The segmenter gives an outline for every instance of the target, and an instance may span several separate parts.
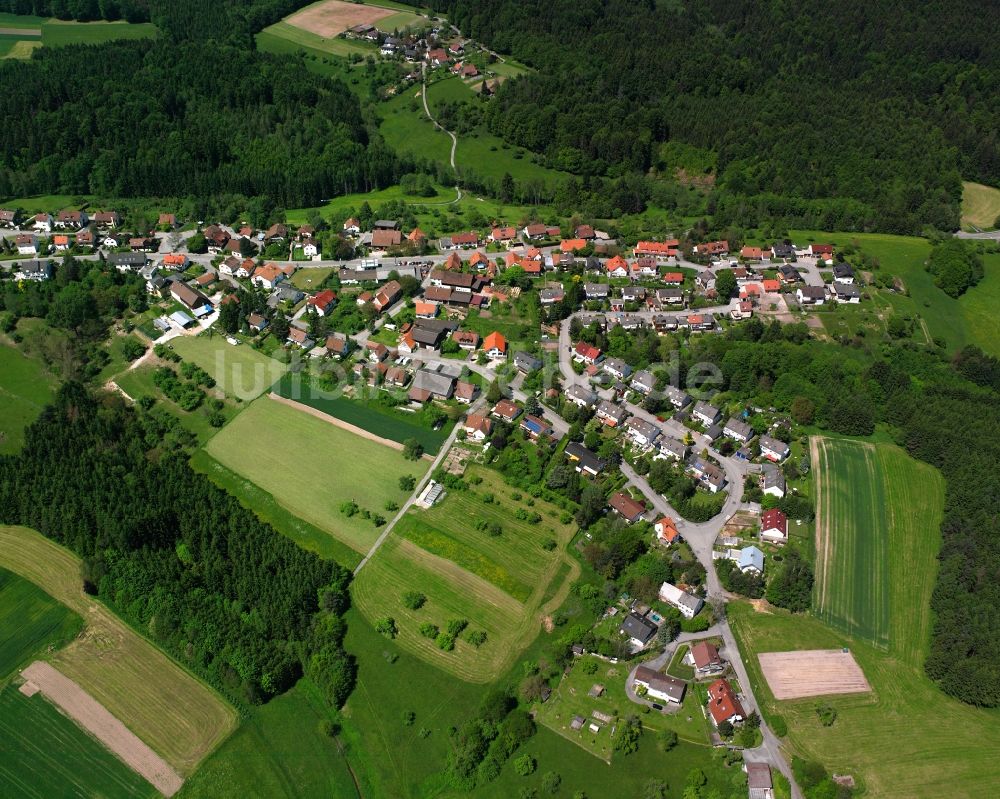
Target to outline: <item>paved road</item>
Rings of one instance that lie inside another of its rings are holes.
[[[414,491],[402,506],[398,512],[385,527],[380,535],[355,569],[353,575],[357,575],[383,544],[396,524],[413,505],[430,480],[434,472],[440,465],[446,456],[448,451],[454,443],[462,427],[460,423],[455,425],[450,435],[441,446],[440,450],[422,479],[418,481]],[[470,411],[479,406],[474,404]]]

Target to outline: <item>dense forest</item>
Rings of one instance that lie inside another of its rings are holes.
[[[29,62],[8,61],[0,69],[0,111],[6,122],[0,129],[0,195],[21,196],[47,192],[100,194],[106,196],[204,196],[219,192],[268,196],[286,208],[313,204],[337,194],[388,185],[399,178],[396,158],[378,141],[369,142],[358,102],[343,83],[330,81],[308,72],[300,62],[203,42],[180,43],[132,41],[99,46],[44,49]]]
[[[463,32],[536,67],[534,75],[504,83],[485,115],[490,129],[512,143],[544,155],[546,164],[578,174],[616,176],[626,171],[653,174],[709,171],[716,180],[711,209],[722,224],[754,225],[773,216],[826,229],[854,228],[913,233],[928,225],[947,230],[957,228],[961,177],[995,185],[1000,181],[1000,99],[993,89],[1000,78],[1000,52],[987,20],[995,18],[995,5],[985,0],[923,0],[906,4],[788,3],[777,0],[646,0],[432,0]]]
[[[136,627],[239,704],[256,704],[286,690],[305,672],[313,678],[331,704],[342,705],[354,684],[354,663],[342,647],[349,572],[298,547],[189,467],[183,450],[170,445],[169,416],[127,408],[117,397],[94,398],[80,384],[67,383],[28,431],[22,454],[0,458],[0,522],[31,526],[84,558],[84,585]]]

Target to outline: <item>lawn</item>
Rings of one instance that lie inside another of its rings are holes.
[[[205,475],[215,484],[235,497],[261,519],[304,549],[314,552],[321,557],[333,560],[352,570],[360,562],[361,556],[357,552],[318,527],[297,517],[280,504],[274,496],[220,463],[203,450],[198,450],[192,457],[190,463],[195,470]]]
[[[289,375],[273,388],[275,393],[303,404],[388,440],[402,443],[411,438],[417,439],[428,453],[436,453],[449,435],[453,424],[447,421],[439,430],[434,430],[428,425],[422,423],[425,418],[423,414],[406,412],[382,405],[375,401],[365,401],[342,397],[330,397],[318,396],[306,386],[300,387],[299,382]]]
[[[934,468],[914,460],[894,445],[815,437],[811,440],[814,492],[817,508],[817,560],[814,602],[819,617],[842,632],[867,641],[918,666],[923,660],[930,614],[927,604],[913,603],[912,596],[930,596],[937,571],[935,558],[940,545],[940,528],[944,498],[944,482]],[[926,563],[928,568],[914,569],[916,563]]]
[[[82,628],[83,622],[80,616],[59,603],[33,583],[0,567],[0,683],[11,674],[45,653],[61,647],[73,639]]]
[[[1000,299],[1000,255],[984,255],[985,277],[981,282],[958,299],[951,298],[933,284],[933,278],[925,269],[924,265],[930,253],[931,244],[924,238],[878,234],[845,233],[828,233],[813,231],[789,231],[797,244],[809,241],[826,242],[841,246],[853,243],[880,261],[882,273],[901,278],[910,296],[884,292],[878,301],[882,306],[888,305],[896,312],[919,317],[931,338],[943,340],[950,352],[970,343],[976,344],[991,354],[1000,355],[1000,321],[994,311]],[[916,340],[926,340],[918,328]]]
[[[420,86],[414,85],[387,102],[379,104],[378,109],[381,117],[380,132],[390,146],[399,153],[404,152],[443,164],[449,165],[452,141],[448,134],[436,128],[425,114],[420,96]]]
[[[315,268],[301,269],[297,270],[290,280],[290,284],[303,291],[314,291],[333,273],[338,271],[330,266],[329,268]]]
[[[569,726],[576,715],[584,716],[588,723],[597,720],[591,715],[595,711],[606,714],[618,719],[640,711],[640,707],[629,700],[625,691],[625,683],[632,665],[628,663],[613,664],[591,655],[575,658],[568,674],[564,676],[548,701],[536,707],[536,720],[603,760],[610,761],[613,755],[612,725],[602,727],[598,733],[594,733],[586,726],[577,732]],[[682,707],[675,713],[648,712],[640,714],[644,728],[651,736],[669,728],[685,741],[705,747],[709,746],[708,728],[695,691],[688,689]],[[589,697],[590,689],[597,684],[603,685],[605,690],[600,697]]]
[[[469,682],[490,682],[508,667],[537,634],[540,622],[565,600],[570,584],[579,574],[579,566],[562,551],[575,528],[558,523],[558,509],[539,499],[532,507],[512,498],[513,491],[496,473],[472,465],[466,474],[484,479],[474,491],[452,491],[431,510],[410,510],[378,552],[358,575],[353,585],[354,601],[371,622],[387,614],[397,621],[400,645],[445,670]],[[460,638],[453,651],[445,651],[419,632],[420,625],[428,621],[443,630],[453,619],[467,619],[470,631],[486,631],[487,641],[479,649]],[[411,589],[428,597],[423,607],[413,611],[402,603],[403,594]],[[502,534],[494,538],[475,528],[477,521],[500,523]],[[543,519],[537,523],[515,518],[519,509],[537,511]],[[550,536],[558,545],[549,552],[540,545]],[[496,502],[487,505],[481,498],[491,493]]]
[[[213,335],[184,336],[173,339],[168,345],[185,360],[191,361],[209,373],[216,381],[217,385],[226,395],[245,401],[253,400],[272,386],[287,370],[287,365],[269,357],[245,344],[235,346],[228,343],[225,337],[216,331]]]
[[[973,227],[986,230],[991,230],[995,228],[997,219],[1000,218],[1000,189],[973,182],[964,182],[961,210],[961,223],[963,227],[968,229]]]
[[[818,506],[820,525],[830,522],[831,570],[818,569],[816,594],[824,620],[782,612],[758,613],[745,603],[730,603],[729,616],[758,698],[767,716],[778,712],[788,723],[791,749],[821,762],[834,772],[855,775],[871,795],[920,799],[945,793],[957,797],[987,796],[1000,791],[1000,773],[993,754],[981,742],[994,734],[1000,711],[974,708],[944,696],[924,674],[923,662],[928,647],[931,616],[929,605],[936,572],[943,498],[942,479],[927,466],[910,460],[898,447],[822,439],[821,455],[813,461],[820,482]],[[839,714],[832,727],[823,727],[815,711],[818,699],[777,702],[761,678],[757,656],[759,652],[849,647],[873,689],[871,694],[825,697],[821,700]],[[846,493],[856,505],[885,504],[885,514],[855,510],[840,504]],[[872,491],[862,488],[867,479],[876,485]],[[880,648],[871,643],[876,637],[886,641]]]
[[[324,531],[355,551],[365,554],[381,531],[360,513],[349,517],[339,510],[342,503],[353,499],[361,509],[390,518],[395,514],[386,509],[386,503],[391,501],[401,505],[409,493],[399,489],[398,479],[405,474],[419,478],[426,470],[427,462],[407,462],[400,451],[358,436],[310,414],[267,398],[262,398],[250,406],[206,445],[206,452],[223,465],[271,494],[278,503],[292,514]]]
[[[366,201],[373,209],[382,203],[393,201],[404,201],[417,208],[423,205],[448,203],[456,197],[453,189],[436,186],[436,195],[429,197],[422,197],[405,193],[399,185],[366,193],[348,194],[332,199],[324,205],[313,208],[292,209],[286,212],[286,219],[291,224],[305,224],[313,211],[325,217],[340,215],[351,209],[357,209]],[[291,280],[295,284],[295,278],[303,274],[301,269]]]
[[[10,454],[18,451],[22,447],[24,429],[36,418],[42,409],[51,399],[55,380],[37,360],[26,357],[16,348],[0,343],[0,454]]]
[[[25,799],[52,799],[56,797],[101,797],[105,799],[130,799],[134,797],[155,797],[160,795],[153,787],[51,704],[39,693],[29,699],[11,684],[0,690],[0,739],[3,743],[0,759],[0,795]]]
[[[83,634],[50,658],[54,666],[93,696],[181,774],[190,775],[202,759],[230,734],[237,724],[237,713],[220,697],[93,598],[83,594],[80,578],[80,560],[72,553],[28,528],[0,526],[0,565],[29,580],[86,620]]]
[[[258,796],[274,799],[309,799],[316,796],[331,799],[357,799],[358,795],[345,758],[338,750],[337,742],[320,730],[320,725],[333,715],[309,682],[303,679],[292,689],[255,710],[241,726],[202,766],[178,795],[179,799],[214,799],[218,797],[242,798]]]
[[[258,37],[258,45],[264,37],[272,37],[283,40],[291,45],[287,52],[294,52],[301,49],[345,58],[353,53],[363,56],[378,54],[378,47],[366,42],[336,38],[325,38],[286,22],[281,21],[262,30]],[[265,40],[262,48],[270,52],[282,52],[280,45],[272,46]]]

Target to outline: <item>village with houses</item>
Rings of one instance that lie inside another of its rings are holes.
[[[808,459],[794,421],[763,408],[738,407],[676,384],[661,364],[611,355],[603,347],[646,337],[689,337],[720,334],[738,324],[795,323],[816,305],[861,302],[866,286],[831,245],[776,243],[768,249],[678,238],[626,244],[589,225],[561,226],[533,223],[457,233],[430,242],[418,228],[403,230],[395,220],[344,219],[337,233],[356,256],[348,261],[327,259],[319,250],[312,227],[188,225],[165,212],[155,230],[123,232],[116,212],[55,211],[26,217],[0,210],[5,245],[27,260],[3,263],[3,275],[17,281],[50,279],[59,258],[103,259],[117,271],[143,280],[151,307],[143,333],[159,348],[182,336],[219,334],[228,344],[313,364],[335,363],[347,377],[346,397],[379,397],[399,410],[441,407],[456,423],[451,440],[473,460],[514,436],[555,453],[580,477],[602,487],[607,515],[638,526],[680,567],[648,597],[616,597],[577,654],[636,663],[622,683],[632,701],[664,714],[691,713],[693,696],[718,745],[760,745],[755,699],[719,602],[731,591],[759,597],[798,520],[779,509],[793,482],[808,472]],[[509,322],[530,302],[539,326],[534,336]],[[448,491],[436,481],[423,488],[418,505],[431,508]],[[576,714],[570,728],[596,734],[606,722]],[[268,259],[258,253],[285,250],[289,257]],[[307,275],[326,275],[315,286]]]

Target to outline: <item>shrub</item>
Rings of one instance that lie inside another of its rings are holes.
[[[398,483],[400,490],[407,492],[412,492],[416,485],[416,477],[409,475],[404,475],[399,477]]]
[[[481,647],[487,640],[487,633],[484,631],[478,630],[480,631],[472,631],[467,634],[466,639],[470,644],[477,648]]]
[[[403,603],[406,608],[413,610],[418,610],[426,603],[426,597],[423,593],[415,591],[407,591],[403,596]]]
[[[444,632],[440,632],[437,637],[436,642],[439,648],[445,651],[451,651],[454,649],[455,641],[454,637],[451,636]]]
[[[516,773],[521,776],[524,777],[528,776],[534,772],[537,766],[535,759],[529,755],[525,754],[515,759],[513,764]]]
[[[785,737],[788,733],[787,723],[783,717],[779,715],[773,715],[770,720],[770,729],[777,737]]]
[[[436,639],[439,634],[439,628],[435,625],[429,622],[424,622],[418,629],[419,633],[423,636],[430,639]]]
[[[398,633],[398,630],[394,619],[390,617],[383,617],[376,621],[375,630],[379,633],[390,639],[394,639]]]

